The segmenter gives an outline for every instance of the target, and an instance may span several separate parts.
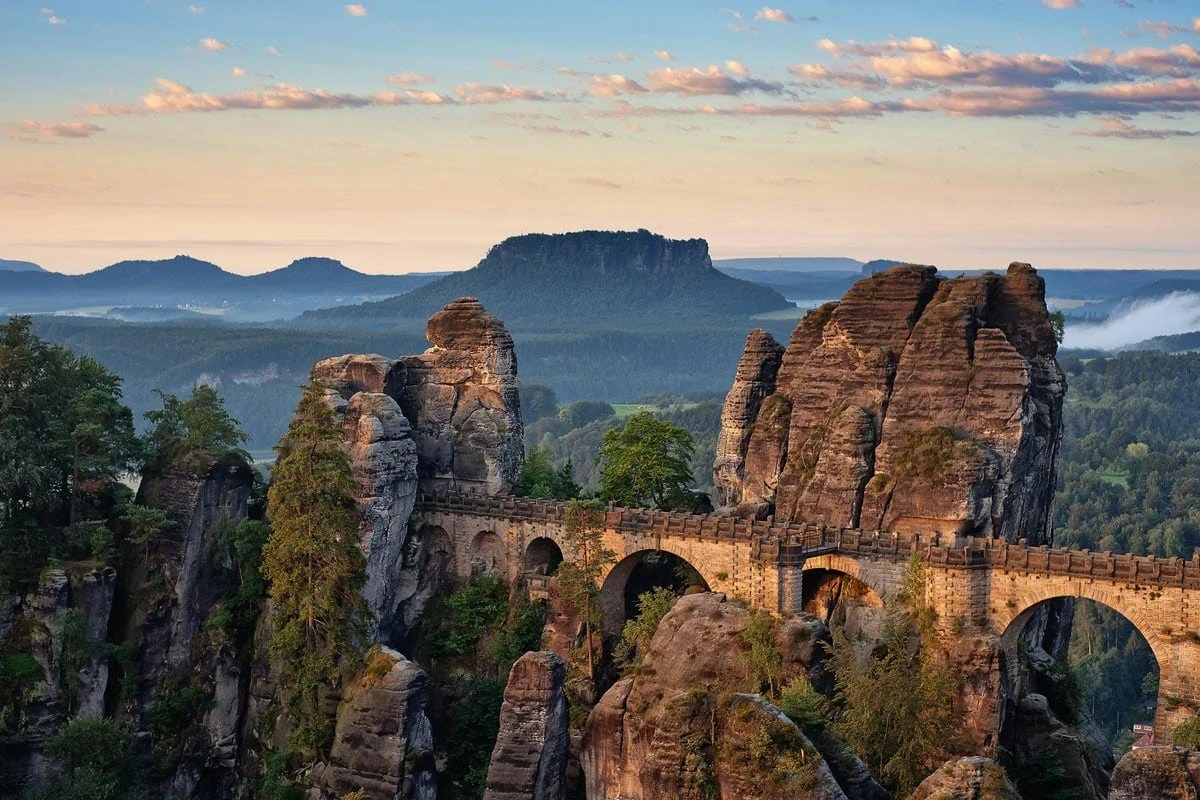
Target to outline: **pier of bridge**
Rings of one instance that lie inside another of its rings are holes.
[[[702,576],[709,588],[754,607],[785,615],[802,611],[805,573],[820,570],[850,575],[869,587],[887,604],[901,593],[912,556],[920,557],[926,602],[935,612],[944,636],[991,635],[998,637],[1013,664],[1022,628],[1044,602],[1060,598],[1085,598],[1109,607],[1129,620],[1147,641],[1159,665],[1160,683],[1155,727],[1157,740],[1168,740],[1173,728],[1200,709],[1200,556],[1187,560],[1051,549],[993,539],[865,531],[707,515],[610,507],[605,512],[603,542],[617,557],[602,579],[601,602],[607,632],[618,632],[624,621],[624,587],[635,565],[649,553],[668,552],[684,560]],[[574,556],[563,534],[566,503],[499,496],[440,493],[420,496],[413,520],[450,552],[455,573],[465,579],[484,571],[512,579],[548,574],[555,561]]]

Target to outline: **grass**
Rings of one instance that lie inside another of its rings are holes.
[[[1098,478],[1106,483],[1120,487],[1123,489],[1129,489],[1128,471],[1097,471],[1096,474]]]

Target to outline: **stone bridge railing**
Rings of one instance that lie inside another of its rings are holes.
[[[786,566],[801,566],[807,557],[828,553],[897,560],[918,553],[927,564],[952,569],[1000,569],[1200,590],[1200,548],[1189,562],[1181,559],[1056,549],[985,538],[831,528],[821,524],[750,520],[715,514],[698,514],[609,506],[605,511],[605,525],[616,532],[713,541],[748,541],[754,560]],[[561,525],[567,502],[490,495],[441,492],[418,496],[418,510]]]

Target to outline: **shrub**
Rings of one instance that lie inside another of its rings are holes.
[[[677,599],[676,594],[666,587],[657,587],[638,596],[638,615],[625,623],[621,638],[614,651],[614,659],[627,670],[635,670],[640,666],[650,642],[662,619],[673,607]]]

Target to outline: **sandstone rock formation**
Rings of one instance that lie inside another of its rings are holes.
[[[433,761],[433,733],[425,708],[428,698],[428,679],[424,671],[395,651],[383,647],[373,654],[358,684],[350,688],[339,707],[330,760],[318,782],[328,797],[337,798],[356,792],[368,800],[434,800],[436,796],[436,778]]]
[[[662,620],[639,671],[610,687],[588,718],[582,756],[589,800],[648,800],[661,797],[697,798],[716,795],[726,798],[841,798],[846,796],[816,748],[788,719],[758,696],[737,692],[754,689],[745,660],[739,657],[742,633],[750,619],[750,612],[713,592],[684,596]],[[820,681],[819,642],[828,638],[828,630],[810,617],[798,617],[781,624],[776,642],[788,674],[807,673]],[[765,734],[779,746],[771,755],[747,752],[748,742]],[[856,796],[876,798],[887,795],[868,792]]]
[[[796,521],[823,522],[833,526],[1026,538],[1035,543],[1047,542],[1054,469],[1061,442],[1064,377],[1054,358],[1057,344],[1044,299],[1044,282],[1029,265],[1013,263],[1006,274],[940,279],[933,267],[899,266],[858,281],[840,302],[811,311],[798,325],[772,377],[773,351],[761,337],[752,335],[726,406],[714,479],[728,511]],[[774,394],[757,398],[774,381]]]
[[[566,664],[555,652],[528,652],[516,662],[510,671],[500,715],[500,733],[494,748],[486,779],[485,800],[562,800],[565,795],[569,721],[565,690]]]
[[[1021,800],[1021,796],[1009,780],[1003,768],[990,759],[982,757],[966,757],[956,760],[948,761],[937,771],[924,780],[909,798],[909,800]]]
[[[1123,757],[1114,770],[1107,800],[1195,800],[1200,797],[1200,752],[1165,746],[1157,746],[1133,750]]]
[[[518,476],[524,456],[515,353],[512,339],[502,323],[472,298],[460,298],[430,318],[426,333],[433,346],[423,354],[392,359],[379,355],[347,355],[320,361],[313,369],[313,380],[325,387],[327,401],[341,422],[359,492],[361,547],[367,559],[366,598],[376,621],[375,639],[398,642],[410,631],[431,596],[437,591],[448,554],[408,525],[418,492],[450,489],[496,493],[507,489]]]

